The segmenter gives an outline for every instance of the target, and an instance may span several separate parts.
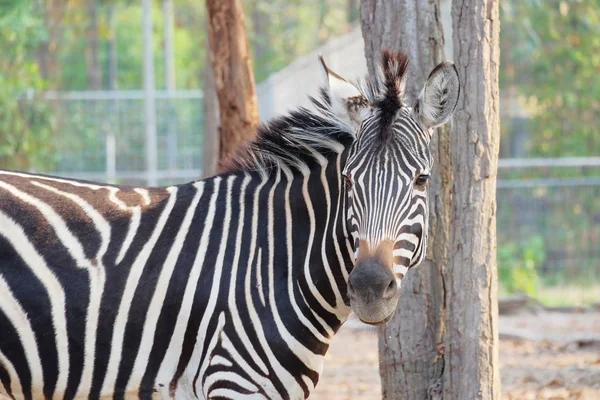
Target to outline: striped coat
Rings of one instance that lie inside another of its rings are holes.
[[[219,176],[186,184],[161,188],[132,188],[0,170],[0,398],[24,399],[123,398],[232,399],[306,399],[317,384],[329,343],[352,309],[366,323],[383,323],[391,317],[398,301],[401,279],[409,268],[418,264],[425,254],[427,209],[426,183],[432,162],[427,147],[433,128],[449,119],[458,97],[456,71],[451,64],[442,64],[432,72],[418,103],[411,109],[402,102],[406,56],[384,52],[381,74],[355,87],[322,65],[328,82],[322,98],[314,101],[315,110],[300,109],[258,128],[257,139],[241,150]]]

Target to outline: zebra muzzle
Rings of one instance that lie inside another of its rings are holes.
[[[377,256],[365,258],[360,258],[349,276],[347,288],[351,306],[356,315],[365,323],[374,324],[379,324],[387,322],[391,317],[395,310],[399,296],[399,286],[396,278],[390,266],[384,264],[382,258]]]

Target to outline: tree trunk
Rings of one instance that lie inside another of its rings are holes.
[[[158,184],[157,174],[158,158],[156,119],[156,105],[155,82],[154,60],[153,39],[152,14],[152,0],[141,0],[142,12],[143,61],[144,112],[144,122],[146,154],[146,163],[147,185],[154,186]]]
[[[116,137],[118,136],[119,116],[119,102],[112,100],[108,106],[109,112],[109,116],[103,120],[103,126],[105,133],[105,144],[106,158],[105,169],[107,182],[112,183],[116,183],[116,152]],[[108,31],[108,37],[106,43],[106,52],[107,56],[106,65],[106,81],[107,89],[111,91],[117,89],[117,54],[115,20],[115,4],[106,4],[106,23]]]
[[[64,5],[62,1],[54,0],[45,0],[45,23],[48,34],[47,39],[40,45],[39,59],[38,63],[42,77],[46,80],[47,88],[51,90],[56,89],[59,85],[57,50],[57,45],[59,38],[61,27],[61,23],[64,16]]]
[[[166,107],[169,113],[166,119],[167,141],[167,158],[168,170],[172,172],[177,168],[178,139],[175,127],[175,120],[170,116],[176,115],[172,97],[176,88],[175,65],[173,31],[173,23],[174,17],[172,0],[163,0],[163,42],[164,72],[165,86],[168,96]]]
[[[112,4],[108,4],[106,10],[106,17],[108,32],[108,39],[106,44],[107,62],[106,60],[107,82],[107,90],[116,90],[118,86],[118,82],[117,75],[118,71],[117,66],[117,45],[115,21],[115,6]]]
[[[319,17],[317,25],[317,43],[320,45],[324,43],[327,39],[327,33],[325,29],[325,20],[327,16],[328,12],[328,7],[327,0],[320,0],[319,5]]]
[[[97,0],[87,0],[87,14],[88,22],[85,30],[86,38],[86,44],[84,52],[86,65],[87,77],[87,87],[91,90],[98,90],[102,89],[102,72],[99,60],[99,37],[97,15]]]
[[[173,0],[162,0],[163,8],[163,45],[164,51],[163,51],[165,74],[165,87],[167,91],[174,91],[176,87],[174,45],[174,23]]]
[[[453,235],[449,266],[445,276],[447,290],[446,347],[447,372],[444,383],[447,399],[498,399],[500,395],[500,379],[498,365],[498,326],[496,251],[496,181],[499,144],[499,91],[498,87],[499,43],[499,0],[454,0],[452,8],[454,55],[461,82],[461,94],[455,114],[452,137],[453,155],[453,204],[451,212]]]
[[[218,101],[211,64],[208,61],[205,66],[203,81],[203,170],[202,172],[204,177],[209,177],[215,174],[218,161],[219,147],[219,134],[218,130],[219,124],[219,108]],[[209,55],[207,50],[207,61]]]
[[[252,9],[251,15],[254,35],[254,43],[252,56],[255,63],[265,64],[265,58],[267,54],[269,46],[269,34],[268,30],[269,24],[269,15],[261,8],[265,6],[257,2]]]
[[[223,160],[229,157],[239,145],[254,137],[256,126],[258,122],[258,112],[253,73],[251,63],[242,4],[240,0],[206,0],[207,7],[209,42],[215,85],[219,102],[220,121],[219,130],[220,141],[219,152],[219,159]]]
[[[404,279],[397,311],[393,319],[379,330],[379,351],[383,398],[388,400],[440,398],[444,365],[443,351],[445,294],[443,272],[448,261],[450,201],[450,192],[452,177],[450,128],[447,126],[437,129],[430,146],[435,163],[429,189],[430,206],[429,245],[426,260],[418,267],[411,270]],[[410,55],[409,78],[406,92],[409,97],[409,104],[413,104],[423,86],[428,75],[437,64],[444,60],[444,40],[439,11],[439,0],[362,0],[360,8],[362,28],[369,71],[373,72],[383,48],[403,50]]]
[[[359,0],[347,0],[346,17],[348,23],[350,24],[357,20],[359,17]]]

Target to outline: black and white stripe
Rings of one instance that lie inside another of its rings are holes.
[[[424,239],[416,233],[415,225],[425,226],[427,211],[425,192],[405,188],[416,172],[425,173],[431,165],[425,139],[427,131],[413,124],[409,110],[401,111],[392,128],[401,134],[383,148],[370,139],[370,132],[381,128],[381,115],[374,111],[359,129],[350,125],[356,120],[332,112],[331,93],[314,102],[316,111],[302,109],[259,128],[258,139],[240,152],[222,175],[188,184],[159,188],[129,188],[19,172],[0,171],[0,398],[25,399],[123,398],[232,399],[306,399],[317,384],[329,342],[351,311],[346,289],[360,241],[371,242],[391,237],[399,243],[411,243],[410,256],[405,245],[393,251],[396,258],[418,260],[424,252]],[[344,174],[353,174],[355,194],[348,194]],[[370,157],[376,146],[382,157]]]
[[[29,174],[0,172],[0,240],[1,245],[0,292],[0,380],[3,394],[16,398],[97,398],[104,395],[151,397],[154,390],[166,397],[305,398],[316,384],[330,338],[349,314],[340,291],[352,263],[339,218],[343,213],[340,187],[328,183],[340,175],[341,153],[322,165],[322,174],[297,175],[284,169],[265,177],[257,173],[233,173],[186,185],[142,191]],[[329,210],[315,210],[309,199],[333,196]]]
[[[428,214],[426,185],[415,185],[415,179],[420,176],[429,176],[433,163],[427,145],[430,139],[429,134],[410,118],[411,109],[402,108],[390,129],[394,131],[384,146],[380,142],[380,116],[376,114],[364,121],[362,133],[354,144],[354,153],[361,156],[350,156],[343,173],[351,183],[349,212],[355,246],[358,252],[360,241],[364,241],[371,252],[375,252],[379,244],[386,240],[392,240],[395,244],[393,253],[394,259],[394,271],[399,281],[403,278],[409,268],[420,263],[425,255]]]

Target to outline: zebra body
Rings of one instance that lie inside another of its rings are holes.
[[[448,119],[456,103],[452,97],[445,108],[446,97],[424,93],[417,113],[400,103],[406,57],[384,53],[382,73],[359,90],[323,66],[330,90],[314,103],[316,111],[302,109],[259,128],[257,140],[241,151],[219,176],[187,184],[162,188],[130,188],[0,170],[0,396],[16,399],[131,398],[198,399],[305,399],[317,384],[328,344],[353,309],[365,323],[384,323],[394,313],[403,274],[424,257],[427,210],[426,182],[420,180],[432,168],[427,146],[432,128]],[[441,91],[453,77],[449,64],[433,72],[425,88]]]
[[[150,398],[155,392],[165,398],[267,398],[305,398],[317,382],[329,340],[351,310],[344,303],[339,289],[351,266],[350,243],[323,234],[328,231],[343,239],[345,226],[336,225],[343,202],[340,189],[321,186],[322,195],[332,197],[330,210],[311,210],[308,203],[289,205],[304,190],[304,183],[280,173],[266,179],[243,172],[184,185],[154,189],[130,189],[35,175],[1,172],[0,177],[0,243],[3,250],[0,283],[0,324],[3,328],[0,351],[0,379],[4,393],[19,398],[95,398],[112,395]],[[339,154],[323,173],[340,174]],[[312,281],[328,282],[329,291],[309,286]],[[276,248],[274,229],[283,246]],[[323,254],[335,255],[323,265]],[[18,223],[26,213],[28,224]],[[311,181],[311,191],[320,188]]]

